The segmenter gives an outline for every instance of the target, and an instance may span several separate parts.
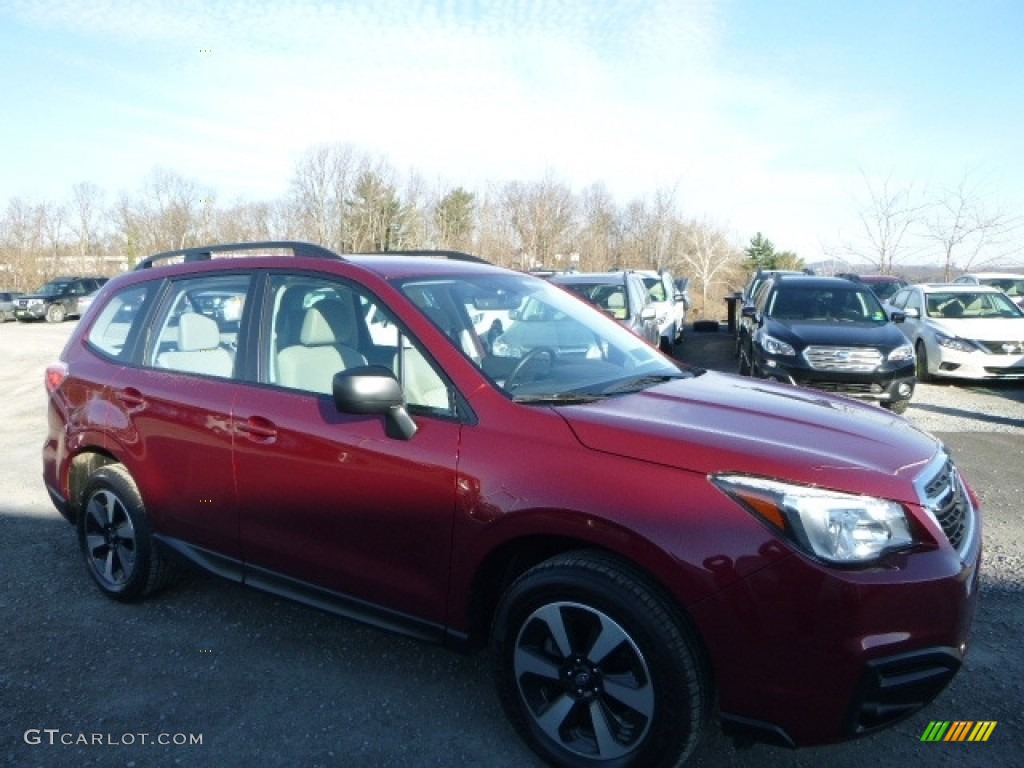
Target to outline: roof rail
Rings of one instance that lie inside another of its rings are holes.
[[[291,250],[294,256],[334,259],[338,260],[343,258],[329,249],[309,242],[299,241],[255,241],[253,242],[236,242],[192,247],[159,253],[145,258],[136,265],[135,270],[148,269],[158,262],[180,257],[187,263],[211,260],[214,254],[229,252],[246,251],[265,249],[282,249]]]
[[[251,242],[236,242],[192,247],[159,253],[143,259],[136,265],[135,269],[148,269],[158,262],[181,257],[185,263],[205,261],[209,260],[219,253],[268,249],[291,250],[294,256],[344,260],[345,256],[339,254],[325,247],[304,241],[255,241]],[[429,257],[487,264],[486,259],[459,251],[445,250],[415,249],[387,251],[376,253],[370,252],[350,255],[389,255]]]
[[[416,256],[438,258],[477,263],[489,264],[489,262],[481,257],[463,252],[452,250],[416,249],[410,250],[390,250],[377,253],[363,253],[357,255],[383,255]]]

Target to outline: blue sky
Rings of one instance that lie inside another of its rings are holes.
[[[122,192],[135,192],[153,167],[164,166],[213,190],[220,202],[281,198],[301,152],[319,142],[344,142],[385,157],[402,174],[414,169],[429,180],[476,189],[489,182],[528,181],[551,175],[578,190],[600,181],[622,202],[674,187],[681,211],[725,226],[743,243],[756,231],[813,262],[826,248],[858,234],[857,216],[866,193],[862,173],[920,189],[956,186],[968,171],[994,205],[1024,216],[1024,55],[1024,1],[870,0],[837,2],[769,0],[337,0],[236,0],[232,2],[0,0],[0,207],[15,195],[34,201],[65,201],[77,182],[97,183],[112,201]]]

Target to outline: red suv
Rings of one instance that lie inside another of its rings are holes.
[[[116,600],[137,600],[166,585],[184,560],[221,576],[404,633],[464,648],[492,647],[499,698],[524,740],[551,764],[580,766],[675,766],[688,756],[709,716],[734,733],[794,746],[832,742],[867,733],[914,712],[938,694],[960,667],[977,598],[981,535],[978,504],[941,443],[896,415],[823,393],[693,369],[663,356],[605,314],[540,278],[497,268],[460,253],[340,256],[308,243],[214,245],[150,257],[134,272],[113,279],[78,325],[58,362],[46,369],[50,429],[43,450],[45,484],[58,510],[75,525],[87,570],[101,591]],[[473,315],[500,310],[533,327],[493,355],[474,330]]]

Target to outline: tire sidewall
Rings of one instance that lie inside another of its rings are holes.
[[[678,640],[660,626],[661,621],[672,621],[667,609],[660,619],[645,618],[641,601],[618,583],[599,574],[576,568],[566,567],[547,571],[527,573],[510,588],[502,600],[496,617],[493,634],[495,673],[501,699],[515,728],[536,753],[555,765],[618,768],[629,766],[676,766],[690,751],[705,717],[704,711],[679,716],[672,715],[692,710],[690,686],[700,684],[694,679],[698,662],[692,655],[692,643],[688,645],[689,659],[675,658],[667,649],[678,646]],[[654,715],[641,745],[631,753],[615,760],[587,759],[556,744],[538,727],[521,697],[513,666],[517,638],[527,618],[538,608],[556,602],[576,603],[601,611],[619,624],[639,650],[647,664],[655,690]],[[674,630],[686,636],[678,625]]]
[[[62,323],[66,316],[66,313],[62,305],[58,304],[52,304],[47,308],[45,316],[47,321],[51,323]]]
[[[100,590],[108,597],[122,601],[133,601],[142,598],[149,590],[154,557],[151,530],[145,512],[145,508],[137,488],[125,469],[119,465],[108,465],[97,470],[89,477],[81,495],[77,525],[80,552],[89,575]],[[134,530],[135,542],[135,560],[131,575],[123,584],[114,586],[100,576],[97,572],[86,542],[87,506],[96,494],[106,492],[117,497],[123,505]]]

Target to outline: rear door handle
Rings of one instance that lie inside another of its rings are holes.
[[[140,411],[146,407],[146,401],[141,392],[133,387],[129,387],[114,393],[114,399],[123,404],[129,412],[135,412]]]

